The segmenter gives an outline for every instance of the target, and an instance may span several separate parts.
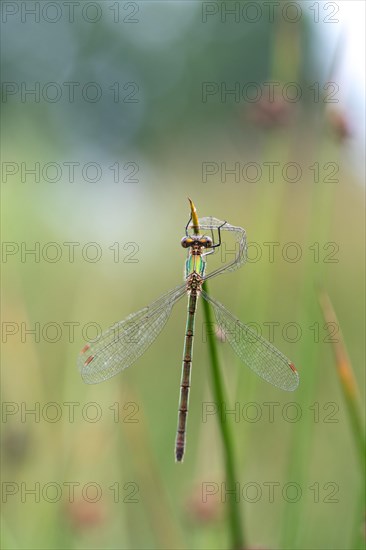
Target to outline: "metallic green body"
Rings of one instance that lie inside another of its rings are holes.
[[[199,245],[190,250],[185,266],[185,274],[187,282],[187,290],[189,294],[187,318],[184,345],[179,408],[178,417],[178,424],[176,440],[176,461],[181,462],[184,456],[185,442],[186,424],[188,411],[190,384],[194,334],[195,318],[197,303],[205,271],[206,264],[205,260],[202,256],[202,249]]]
[[[203,258],[200,254],[189,254],[189,255],[186,261],[185,268],[185,277],[187,280],[191,274],[196,273],[202,277],[204,276],[206,266],[205,262]]]

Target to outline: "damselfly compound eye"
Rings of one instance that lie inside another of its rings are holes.
[[[200,245],[206,248],[209,248],[213,246],[213,242],[211,238],[212,237],[205,236],[201,238],[199,242]]]
[[[183,237],[181,240],[181,245],[183,248],[187,248],[191,246],[193,242],[193,239],[190,237]]]

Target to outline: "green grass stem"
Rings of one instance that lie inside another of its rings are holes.
[[[227,483],[230,490],[235,487],[238,480],[235,467],[234,448],[232,435],[228,422],[219,414],[219,428],[223,446],[226,476]],[[215,400],[218,405],[226,403],[226,397],[220,370],[217,346],[217,341],[213,331],[209,330],[207,335],[212,377],[213,392]],[[240,506],[236,499],[231,497],[229,500],[229,521],[232,544],[232,548],[236,550],[243,549],[246,547],[244,534],[243,523],[240,513]],[[204,316],[207,327],[213,327],[213,319],[210,305],[206,300],[202,300]],[[207,282],[203,285],[204,290],[208,293]]]

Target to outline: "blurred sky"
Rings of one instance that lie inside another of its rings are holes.
[[[366,6],[364,0],[344,0],[331,3],[338,5],[340,25],[332,25],[325,23],[320,24],[318,32],[323,35],[325,44],[327,44],[329,49],[334,51],[340,39],[340,56],[332,79],[340,85],[339,95],[340,101],[340,108],[344,109],[348,117],[352,133],[348,148],[353,166],[358,175],[364,175],[365,126],[365,77],[366,57],[365,28]]]

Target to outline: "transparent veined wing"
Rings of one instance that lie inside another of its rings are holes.
[[[142,355],[158,336],[168,319],[174,305],[186,292],[186,284],[179,286],[162,296],[150,305],[130,315],[123,320],[115,324],[103,333],[96,342],[85,345],[80,354],[78,361],[78,366],[84,381],[90,384],[98,383],[108,379],[131,365]]]
[[[221,226],[220,232],[228,231],[233,233],[235,239],[236,251],[234,259],[215,269],[206,275],[205,274],[205,279],[209,279],[221,273],[228,271],[233,271],[241,267],[247,261],[247,250],[246,231],[242,228],[238,226],[234,226],[228,223],[213,217],[205,217],[199,219],[199,225],[201,233],[213,230],[217,230]]]
[[[299,383],[299,375],[292,362],[271,344],[263,338],[257,335],[254,331],[234,317],[223,305],[215,300],[204,291],[202,291],[202,295],[213,307],[218,325],[224,333],[225,337],[241,360],[251,369],[262,378],[275,386],[287,391],[292,391],[296,389]]]

